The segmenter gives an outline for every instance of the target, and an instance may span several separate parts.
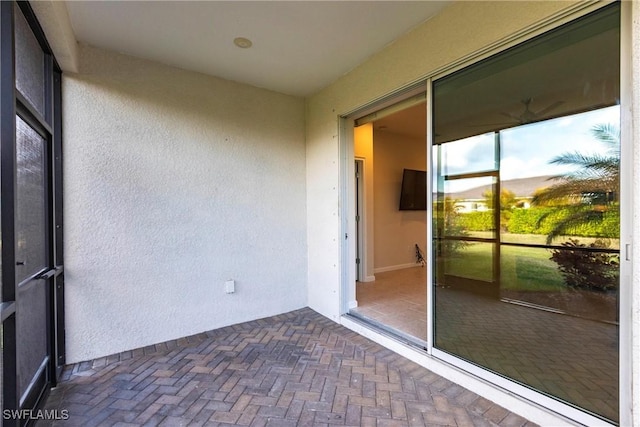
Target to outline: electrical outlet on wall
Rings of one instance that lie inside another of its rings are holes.
[[[235,291],[235,281],[232,279],[225,281],[225,292],[228,294],[234,293]]]

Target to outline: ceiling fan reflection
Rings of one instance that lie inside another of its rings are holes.
[[[550,112],[557,108],[565,102],[563,101],[557,101],[538,111],[532,111],[530,107],[533,98],[526,98],[521,101],[524,106],[524,110],[520,114],[516,114],[508,112],[501,112],[500,114],[509,118],[513,121],[497,123],[490,123],[471,125],[475,127],[480,126],[493,126],[516,125],[522,125],[541,120]]]

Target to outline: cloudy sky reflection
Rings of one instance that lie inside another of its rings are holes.
[[[500,134],[501,150],[500,174],[503,181],[520,178],[562,174],[570,170],[571,166],[550,164],[551,159],[568,152],[578,152],[586,154],[605,153],[610,147],[596,139],[591,133],[593,126],[601,124],[619,124],[619,105],[606,108],[525,125],[503,130]],[[443,174],[450,175],[490,170],[494,168],[494,134],[490,133],[452,142],[443,146]],[[448,190],[455,192],[473,188],[477,183],[472,180],[449,181]]]

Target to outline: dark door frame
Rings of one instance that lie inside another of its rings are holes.
[[[65,362],[64,339],[64,279],[63,256],[62,185],[61,71],[35,15],[28,2],[9,2],[1,1],[0,6],[0,177],[1,198],[0,203],[1,281],[0,317],[2,332],[2,368],[0,372],[2,389],[2,425],[8,426],[33,424],[27,416],[6,416],[5,410],[37,409],[45,399],[51,386],[55,385]],[[46,286],[47,321],[46,336],[48,354],[36,376],[32,379],[22,397],[18,388],[18,343],[20,339],[16,331],[16,317],[20,295],[16,274],[16,236],[17,214],[16,209],[17,179],[16,142],[16,120],[18,116],[46,140],[45,152],[47,236],[48,266],[37,275],[38,286]],[[20,13],[24,16],[44,55],[44,111],[40,113],[16,87],[16,33],[15,18]]]

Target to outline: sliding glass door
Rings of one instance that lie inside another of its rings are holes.
[[[442,287],[452,287],[487,296],[497,296],[499,291],[500,269],[494,263],[500,259],[499,235],[495,222],[495,212],[499,209],[491,195],[496,193],[499,185],[499,141],[496,134],[489,133],[434,145],[433,156],[437,166],[434,205],[434,247],[437,263],[437,283]],[[487,222],[481,231],[470,231],[468,225],[464,223],[466,213],[472,213]]]
[[[618,350],[620,109],[619,4],[613,5],[433,82],[433,242],[434,354],[450,355],[551,398],[613,422],[618,422]]]

